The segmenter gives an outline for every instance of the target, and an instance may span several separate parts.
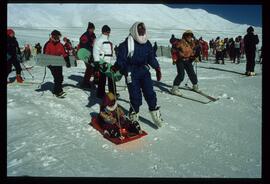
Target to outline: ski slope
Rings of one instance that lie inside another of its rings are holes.
[[[99,100],[95,98],[95,91],[85,91],[78,88],[78,82],[82,79],[85,68],[83,63],[79,63],[78,67],[68,69],[64,67],[64,91],[68,92],[66,98],[60,100],[51,94],[53,79],[48,69],[44,84],[38,89],[38,84],[26,85],[10,84],[7,89],[7,176],[19,176],[26,175],[33,176],[128,177],[186,177],[257,178],[261,177],[261,132],[262,78],[260,66],[256,65],[257,77],[247,77],[237,74],[202,68],[198,66],[223,68],[235,71],[244,72],[245,65],[244,60],[239,65],[231,64],[228,60],[224,66],[210,63],[199,63],[197,67],[200,89],[215,97],[219,97],[219,101],[203,104],[167,94],[166,91],[176,75],[176,68],[171,63],[171,59],[159,57],[159,61],[162,69],[163,78],[160,82],[156,82],[154,77],[155,89],[163,118],[166,122],[162,128],[156,129],[151,122],[151,118],[144,100],[140,110],[140,123],[143,129],[148,132],[147,136],[135,141],[116,146],[104,138],[88,124],[91,118],[99,109]],[[119,104],[123,106],[125,110],[129,110],[128,93],[124,87],[124,79],[117,83],[120,95]],[[34,76],[34,81],[42,81],[44,73],[44,67],[35,66],[31,71]],[[183,93],[197,99],[207,100],[194,92],[181,90]],[[24,75],[27,81],[31,81],[32,77],[24,70]],[[31,65],[35,61],[31,60],[26,65]],[[15,75],[14,71],[10,76],[11,80]],[[186,78],[181,85],[186,83]]]

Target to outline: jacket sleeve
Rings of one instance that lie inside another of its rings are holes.
[[[100,55],[102,48],[102,42],[101,44],[100,40],[96,40],[95,44],[94,42],[93,53],[94,61],[97,62],[101,61],[100,60]]]
[[[114,65],[119,69],[121,73],[125,75],[127,72],[128,65],[127,64],[128,60],[127,55],[128,53],[127,44],[124,43],[126,42],[122,43],[121,43],[118,48],[117,58],[115,63]]]
[[[159,64],[155,56],[153,48],[150,42],[148,40],[147,47],[148,45],[148,49],[147,49],[149,53],[148,54],[148,63],[151,67],[155,69],[159,68]]]

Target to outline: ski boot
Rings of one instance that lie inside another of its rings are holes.
[[[159,108],[161,107],[157,106],[155,109],[155,110],[150,111],[150,112],[152,119],[157,126],[160,127],[161,127],[164,122],[162,118],[161,119],[161,114]]]
[[[171,93],[178,96],[182,96],[182,95],[179,89],[178,90],[178,86],[173,86],[171,90]]]
[[[56,97],[60,98],[64,98],[66,95],[67,94],[63,91],[60,92],[55,94]]]
[[[192,90],[196,92],[200,92],[200,91],[198,87],[198,84],[194,84],[196,85],[193,85],[192,89],[194,89]]]
[[[130,121],[133,122],[137,121],[138,123],[139,117],[138,113],[135,113],[134,111],[130,113],[129,116]]]
[[[23,83],[23,81],[24,81],[19,73],[18,75],[17,73],[16,78],[17,83]]]

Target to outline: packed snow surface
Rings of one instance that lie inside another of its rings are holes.
[[[85,177],[188,177],[249,178],[261,178],[261,172],[262,82],[261,66],[257,64],[254,71],[259,75],[251,77],[229,72],[210,69],[206,67],[215,67],[244,73],[246,61],[243,57],[240,64],[233,64],[227,59],[224,65],[213,64],[215,59],[211,56],[207,62],[194,64],[198,77],[200,90],[220,100],[204,104],[168,94],[176,74],[176,68],[172,63],[171,58],[163,57],[158,57],[162,73],[162,80],[158,83],[155,78],[155,70],[151,70],[154,85],[163,118],[165,122],[162,128],[157,129],[153,124],[145,100],[140,109],[140,125],[149,134],[141,139],[120,145],[115,145],[103,138],[101,134],[89,125],[92,116],[98,113],[100,100],[95,97],[95,90],[82,90],[78,86],[84,75],[85,65],[79,61],[77,67],[63,68],[64,82],[64,91],[68,92],[64,99],[57,98],[52,95],[53,81],[52,75],[47,68],[45,82],[39,86],[42,81],[45,72],[44,67],[34,66],[30,71],[34,77],[34,80],[26,70],[22,71],[26,81],[34,81],[38,83],[20,85],[15,83],[7,85],[7,176],[64,176]],[[8,26],[15,26],[16,36],[21,46],[26,43],[34,44],[38,42],[43,46],[52,30],[57,26],[63,35],[78,43],[79,37],[86,29],[88,20],[97,24],[96,34],[99,35],[101,26],[105,24],[112,26],[111,39],[116,46],[127,37],[130,26],[138,19],[145,22],[148,27],[150,42],[157,41],[158,45],[169,45],[169,39],[172,33],[180,37],[185,29],[193,29],[196,37],[202,36],[211,39],[217,36],[226,37],[244,35],[247,25],[237,25],[225,20],[220,24],[222,18],[210,14],[203,10],[178,9],[171,9],[163,5],[150,5],[153,11],[149,11],[149,5],[137,6],[134,11],[129,6],[119,5],[117,9],[109,8],[108,16],[100,16],[103,8],[110,5],[99,5],[95,7],[79,5],[67,5],[70,9],[59,9],[58,5],[48,11],[45,4],[35,4],[39,9],[30,9],[28,5],[8,4]],[[118,102],[127,112],[129,108],[129,98],[123,78],[117,85],[117,89],[120,94]],[[187,96],[203,101],[208,101],[205,97],[191,91],[180,89]],[[86,13],[69,11],[74,6],[85,10]],[[138,17],[138,7],[144,15],[152,15],[150,20],[149,16]],[[35,64],[34,58],[24,64],[30,66]],[[10,80],[15,80],[15,71],[9,75]],[[191,85],[186,76],[180,87],[187,83]],[[53,16],[56,8],[59,16]],[[197,19],[208,22],[198,23]],[[70,25],[79,28],[66,28]],[[218,32],[213,31],[213,24]],[[262,28],[254,29],[259,32]],[[211,31],[204,31],[207,27]],[[183,16],[178,18],[175,14]],[[200,13],[200,17],[194,15]],[[208,16],[204,19],[199,18]]]

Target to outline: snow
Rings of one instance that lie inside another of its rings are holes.
[[[84,63],[78,61],[78,67],[63,68],[64,81],[63,85],[67,95],[63,100],[52,96],[53,78],[48,68],[44,84],[39,89],[39,84],[20,85],[15,83],[7,86],[7,176],[52,176],[91,177],[142,177],[151,178],[155,177],[222,178],[261,178],[261,163],[262,86],[262,75],[261,66],[257,64],[254,71],[259,75],[252,77],[212,69],[200,68],[200,66],[220,68],[245,73],[245,58],[241,58],[241,64],[233,64],[226,60],[224,65],[213,64],[214,57],[210,57],[209,62],[197,63],[197,70],[200,89],[210,95],[221,98],[217,101],[203,104],[178,97],[170,95],[166,92],[170,87],[176,75],[176,68],[170,58],[158,57],[162,73],[162,81],[156,82],[155,71],[151,70],[159,105],[161,106],[161,113],[165,123],[159,130],[153,125],[145,100],[140,109],[140,126],[149,134],[137,140],[120,145],[115,145],[103,138],[101,134],[89,125],[92,115],[98,114],[100,100],[95,97],[95,90],[83,90],[78,87],[78,83],[82,80],[85,69]],[[26,28],[15,28],[16,35],[19,41],[45,42],[51,30],[32,28],[25,24]],[[129,108],[128,95],[123,78],[116,86],[120,95],[119,103],[127,112]],[[35,81],[41,82],[44,74],[44,67],[34,66],[31,70]],[[167,44],[171,34],[163,34],[162,30],[152,29],[149,35],[164,39],[162,43]],[[73,32],[74,28],[60,28],[61,32],[72,35],[77,39],[84,32],[86,28],[78,28],[76,34]],[[115,44],[119,44],[128,34],[128,28],[122,28],[114,36]],[[207,99],[191,91],[181,90],[186,95],[200,100],[207,101]],[[40,17],[40,23],[33,18],[35,20],[29,21],[25,18],[21,23],[41,24],[44,17]],[[23,73],[26,81],[31,81],[32,77],[24,70]],[[168,7],[161,5],[154,5],[165,13]],[[8,7],[8,13],[12,12],[12,6],[18,6],[11,3]],[[26,63],[26,65],[35,65],[34,58]],[[24,8],[35,15],[35,9],[29,10],[24,3]],[[8,76],[12,81],[15,77],[15,71]],[[181,85],[183,87],[187,80],[187,74]],[[170,9],[172,14],[181,10]],[[134,20],[125,23],[130,26]],[[196,10],[200,13],[205,14],[208,12]],[[99,19],[93,19],[94,23],[98,23]],[[216,15],[212,19],[219,21]],[[120,18],[116,25],[120,27]],[[135,18],[131,11],[129,16]],[[209,35],[214,38],[216,33]],[[122,11],[122,5],[117,8]],[[9,17],[9,21],[15,21]],[[103,24],[101,19],[99,25]],[[87,24],[83,22],[82,27]],[[44,7],[37,4],[35,6]],[[147,8],[141,10],[145,12]],[[99,12],[99,8],[94,11]]]

